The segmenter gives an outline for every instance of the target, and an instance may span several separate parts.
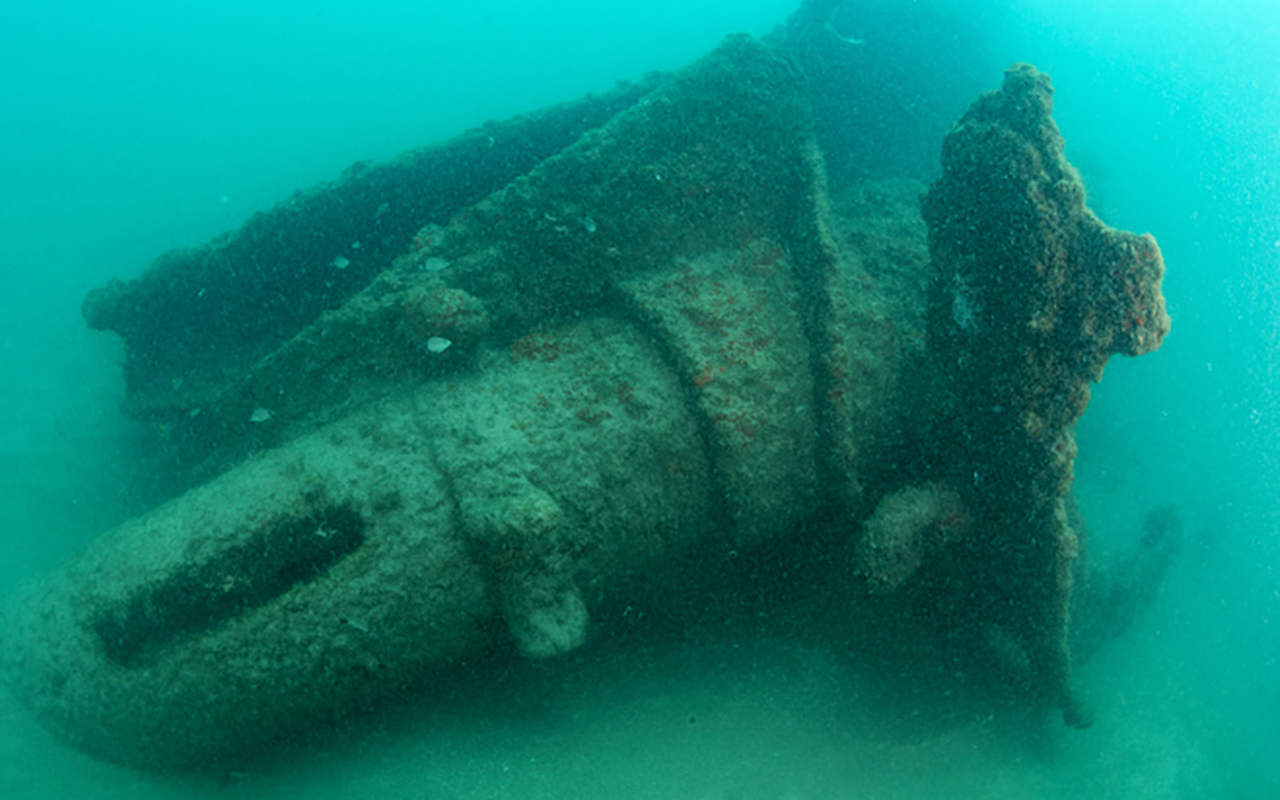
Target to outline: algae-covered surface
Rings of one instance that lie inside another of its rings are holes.
[[[1276,598],[1275,257],[1274,108],[1263,97],[1269,40],[1280,21],[1187,4],[1141,20],[1117,9],[813,0],[768,11],[748,3],[648,29],[616,10],[491,8],[475,19],[369,7],[366,16],[280,21],[143,15],[105,41],[121,51],[57,85],[36,77],[53,19],[11,19],[41,49],[5,48],[35,110],[3,150],[32,187],[66,186],[67,208],[48,205],[45,188],[3,195],[17,263],[63,264],[65,281],[17,269],[1,316],[8,394],[0,402],[0,791],[7,797],[503,797],[736,798],[885,797],[1272,797],[1276,792]],[[236,180],[236,162],[262,176],[303,161],[313,141],[340,160],[261,189],[252,214],[221,187],[206,226],[165,232],[182,206],[141,200]],[[162,86],[169,65],[185,98],[238,97],[224,119],[155,115],[130,102],[140,73]],[[165,48],[194,29],[249,47],[261,60],[193,76],[201,47]],[[45,147],[84,118],[121,133],[116,148],[133,172],[111,203],[102,134]],[[220,130],[225,152],[148,148],[139,120],[162,132]],[[566,59],[560,90],[519,93],[524,51]],[[440,123],[389,140],[397,118]],[[310,65],[289,93],[268,79]],[[82,102],[33,102],[72,86]],[[380,156],[340,168],[376,140]],[[290,99],[320,98],[318,120]],[[277,93],[254,111],[258,83]],[[613,43],[578,53],[569,42]]]

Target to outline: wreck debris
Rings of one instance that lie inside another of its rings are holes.
[[[926,484],[901,489],[883,498],[863,527],[855,555],[859,570],[874,592],[891,592],[900,588],[916,570],[942,547],[967,534],[971,522],[968,511],[957,492],[945,484]]]
[[[1139,355],[1158,348],[1171,325],[1160,289],[1164,265],[1154,238],[1108,228],[1085,207],[1082,182],[1063,156],[1063,141],[1052,118],[1052,90],[1048,77],[1021,63],[1007,71],[1002,89],[979,98],[947,137],[943,153],[943,176],[931,188],[923,204],[934,271],[929,339],[942,388],[935,399],[932,441],[937,477],[959,493],[973,518],[973,535],[964,540],[967,571],[980,609],[974,624],[1002,628],[1025,650],[1039,699],[1062,709],[1069,724],[1088,725],[1087,713],[1072,691],[1067,641],[1073,562],[1078,545],[1065,508],[1076,448],[1072,428],[1088,403],[1090,382],[1099,380],[1112,354]],[[969,306],[982,316],[971,322],[956,310],[956,286],[964,286]]]
[[[1176,506],[1167,506],[1151,511],[1144,520],[1143,533],[1134,552],[1105,572],[1088,563],[1076,571],[1080,591],[1073,592],[1071,644],[1073,658],[1085,660],[1111,639],[1119,636],[1127,630],[1144,607],[1151,605],[1164,581],[1165,574],[1181,547],[1183,536],[1181,515]]]

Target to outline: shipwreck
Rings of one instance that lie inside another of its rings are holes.
[[[1053,119],[1050,79],[1026,64],[1009,68],[1001,88],[980,97],[947,135],[934,183],[828,176],[832,102],[809,67],[827,29],[803,15],[768,41],[737,35],[688,68],[467,133],[385,163],[355,165],[334,181],[297,194],[205,246],[164,254],[140,277],[98,288],[84,302],[85,320],[124,339],[129,413],[164,424],[180,490],[170,501],[102,536],[75,559],[8,600],[0,656],[8,683],[43,723],[71,744],[111,760],[157,769],[207,765],[308,728],[504,647],[534,659],[570,652],[592,637],[594,608],[646,575],[676,569],[691,551],[744,551],[822,527],[842,542],[824,580],[921,614],[1013,677],[1002,684],[1027,706],[1058,710],[1069,725],[1089,725],[1089,711],[1073,685],[1071,648],[1077,579],[1080,526],[1070,499],[1075,426],[1109,357],[1154,351],[1169,330],[1155,239],[1109,228],[1090,211]]]

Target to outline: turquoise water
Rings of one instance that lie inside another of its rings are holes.
[[[1275,751],[1280,719],[1279,447],[1280,293],[1280,10],[1264,2],[881,2],[870,2],[851,36],[876,57],[877,75],[901,75],[921,103],[954,117],[1013,61],[1030,61],[1054,77],[1057,118],[1099,213],[1112,225],[1156,234],[1170,269],[1165,285],[1175,329],[1159,353],[1111,364],[1079,431],[1078,489],[1098,559],[1128,552],[1149,510],[1176,501],[1186,522],[1187,542],[1157,599],[1130,631],[1085,666],[1079,678],[1099,712],[1090,731],[1051,730],[1044,741],[1021,741],[1001,719],[948,715],[947,701],[905,681],[887,688],[813,637],[795,637],[785,608],[580,653],[552,665],[495,667],[445,704],[423,702],[361,720],[241,774],[159,778],[98,763],[54,743],[6,696],[0,700],[0,792],[5,797],[581,797],[604,798],[1015,797],[1280,797]],[[77,310],[86,291],[112,277],[132,277],[165,248],[200,243],[302,187],[330,178],[359,158],[381,159],[473,126],[690,62],[735,30],[764,34],[794,10],[796,2],[686,2],[637,4],[431,3],[103,3],[0,9],[0,246],[0,387],[0,588],[60,562],[101,531],[155,503],[157,491],[135,456],[158,432],[120,415],[119,344],[86,330]]]

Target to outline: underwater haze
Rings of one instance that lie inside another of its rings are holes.
[[[738,614],[541,663],[487,664],[448,697],[379,710],[253,766],[225,774],[151,775],[100,762],[56,742],[8,693],[0,693],[0,796],[7,798],[744,798],[1280,798],[1280,203],[1280,5],[1262,0],[854,0],[857,22],[839,33],[864,52],[870,76],[905,76],[919,152],[939,153],[944,129],[1013,62],[1030,62],[1054,79],[1055,117],[1096,212],[1110,225],[1156,235],[1164,255],[1172,331],[1159,353],[1111,362],[1080,425],[1075,487],[1089,529],[1091,558],[1116,562],[1132,550],[1152,509],[1177,505],[1185,540],[1158,594],[1130,628],[1078,671],[1099,718],[1089,730],[1051,729],[1034,742],[1010,733],[1005,719],[952,719],[945,699],[867,674],[835,644],[792,630],[793,609],[744,604]],[[198,245],[361,159],[381,160],[481,125],[692,63],[735,31],[765,36],[798,9],[798,0],[447,3],[194,1],[7,4],[0,10],[0,276],[0,593],[64,561],[96,536],[167,498],[170,486],[155,474],[152,452],[167,432],[122,414],[124,348],[113,336],[89,331],[79,313],[86,292],[114,278],[135,278],[164,250]]]

